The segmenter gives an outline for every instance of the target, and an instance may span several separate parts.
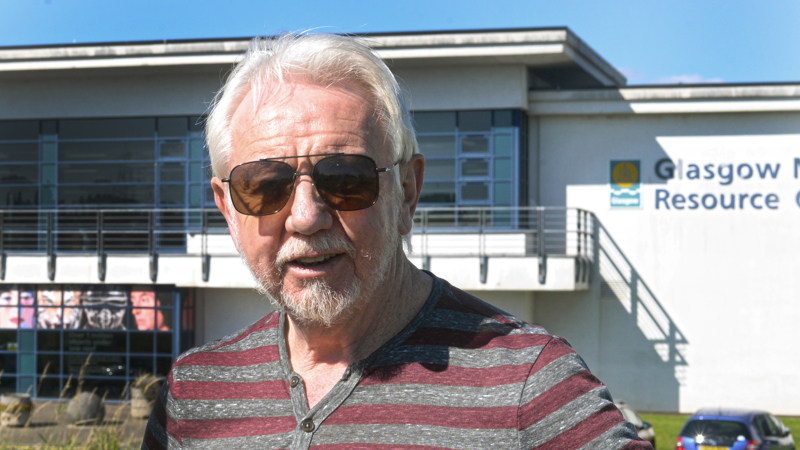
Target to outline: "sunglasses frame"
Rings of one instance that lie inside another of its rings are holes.
[[[283,210],[291,197],[297,177],[304,175],[309,175],[312,179],[312,184],[320,197],[326,205],[335,210],[340,211],[354,211],[366,209],[374,205],[379,197],[379,182],[375,198],[370,204],[360,208],[352,209],[341,209],[330,203],[326,197],[320,192],[315,183],[313,176],[313,171],[317,164],[326,159],[338,156],[354,156],[369,159],[375,168],[375,172],[376,176],[384,172],[388,172],[402,162],[399,160],[387,167],[380,168],[372,157],[360,154],[340,153],[328,153],[312,155],[278,156],[280,157],[261,158],[257,161],[249,161],[238,165],[231,169],[228,178],[220,179],[221,182],[228,183],[228,195],[233,199],[232,192],[235,188],[231,182],[233,172],[238,168],[242,166],[259,162],[274,161],[286,159],[291,159],[323,157],[312,166],[312,172],[294,172],[291,183],[291,187],[288,195],[280,208],[273,212],[261,214],[251,214],[241,211],[236,204],[232,202],[234,209],[241,214],[252,216],[266,216],[275,214]]]

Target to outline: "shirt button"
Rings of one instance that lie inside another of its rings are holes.
[[[290,380],[290,386],[293,388],[295,388],[299,385],[300,381],[300,377],[296,376],[292,376]]]
[[[315,425],[312,419],[306,419],[301,422],[301,429],[306,432],[313,432],[315,429]]]

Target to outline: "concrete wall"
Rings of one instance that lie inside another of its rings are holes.
[[[796,249],[800,248],[798,191],[800,186],[794,158],[800,158],[800,112],[779,113],[544,116],[539,118],[540,184],[542,205],[582,207],[596,213],[599,222],[598,283],[584,294],[538,293],[534,309],[537,322],[570,340],[617,396],[642,409],[689,412],[706,405],[760,408],[783,414],[800,414],[800,341],[794,332],[800,317],[800,304],[796,301],[800,286]],[[641,160],[641,208],[610,208],[609,166],[612,159]],[[728,197],[733,194],[737,201],[735,208],[689,209],[688,195]],[[665,157],[682,164],[682,179],[663,180],[655,174],[655,164]],[[687,199],[681,210],[663,201],[656,204],[656,195],[673,197],[678,194]],[[779,172],[761,179],[757,171],[768,163]],[[702,179],[689,178],[690,163],[698,165]],[[762,202],[769,193],[776,197],[771,209]],[[733,164],[734,176],[728,183],[727,164]],[[703,170],[712,163],[713,178]],[[749,199],[761,193],[754,205]]]
[[[213,340],[218,339],[247,327],[275,309],[268,300],[256,291],[246,289],[208,288],[206,289],[198,289],[198,295],[196,344],[200,345]]]

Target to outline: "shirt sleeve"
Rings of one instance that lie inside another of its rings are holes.
[[[159,395],[154,404],[153,409],[149,418],[142,444],[142,450],[151,450],[180,449],[179,436],[174,436],[177,430],[177,423],[168,413],[171,396],[170,393],[170,381],[172,377],[170,376],[164,383]]]
[[[634,427],[626,422],[612,400],[607,388],[590,372],[581,357],[562,339],[554,337],[542,350],[532,367],[524,386],[520,401],[518,417],[519,442],[521,449],[554,450],[582,449],[652,449],[649,443],[639,440]]]

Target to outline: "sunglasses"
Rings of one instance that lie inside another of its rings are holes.
[[[378,168],[374,160],[364,155],[337,153],[316,155],[288,156],[262,159],[238,165],[232,169],[229,177],[220,181],[229,183],[229,190],[234,207],[240,214],[258,216],[274,214],[280,211],[287,203],[290,197],[297,177],[303,175],[311,176],[313,184],[323,201],[331,208],[341,211],[352,211],[365,209],[375,204],[379,194],[379,173],[391,170],[399,161],[387,167]],[[292,166],[285,162],[277,160],[312,157],[323,156],[313,167],[312,172],[296,172]]]

